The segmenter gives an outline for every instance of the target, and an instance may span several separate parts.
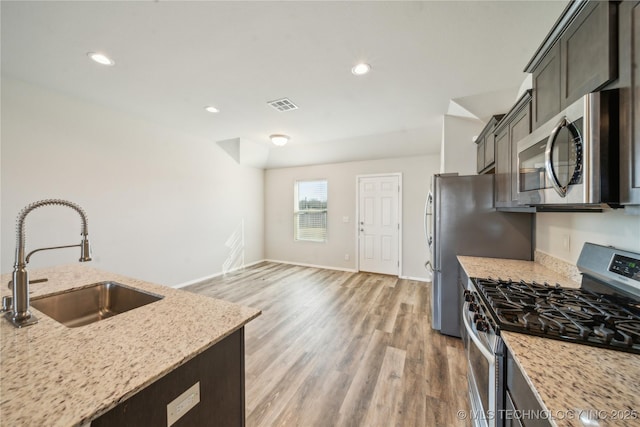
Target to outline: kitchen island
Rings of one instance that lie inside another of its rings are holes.
[[[162,295],[163,299],[104,320],[75,328],[66,327],[32,307],[31,311],[39,318],[38,324],[18,329],[4,319],[0,319],[0,422],[4,425],[82,426],[88,424],[191,361],[223,344],[231,338],[240,343],[239,350],[243,350],[242,333],[245,324],[261,314],[259,310],[95,269],[78,264],[30,271],[30,280],[47,278],[47,282],[31,284],[30,291],[31,298],[80,287],[99,282],[112,281],[155,294]],[[11,295],[5,284],[11,279],[10,273],[1,276],[0,296]],[[244,356],[240,351],[237,366],[243,370],[238,376],[243,382]],[[176,397],[186,390],[175,390]],[[244,400],[236,404],[244,405]]]
[[[640,426],[640,355],[588,346],[501,330],[500,335],[545,413],[550,419],[550,425],[561,427],[606,426]],[[579,283],[535,262],[512,260],[459,256],[458,260],[468,277],[483,277],[542,282],[575,288],[580,287]]]

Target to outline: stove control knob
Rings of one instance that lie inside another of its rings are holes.
[[[483,315],[476,313],[473,318],[474,323],[476,323],[481,320],[485,320],[485,317]]]
[[[488,330],[488,323],[484,320],[477,320],[475,323],[476,328],[478,331],[485,332]]]
[[[472,303],[469,304],[468,308],[470,312],[476,312],[478,311],[478,307],[477,304],[476,304],[472,302]]]
[[[468,290],[464,290],[464,294],[463,292],[465,302],[474,302],[475,300],[475,299],[472,293]]]

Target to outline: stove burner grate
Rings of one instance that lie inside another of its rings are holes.
[[[626,351],[640,353],[640,313],[637,302],[624,297],[599,294],[583,289],[564,288],[557,285],[553,286],[545,283],[489,279],[474,279],[477,287],[490,310],[499,328],[508,330]]]

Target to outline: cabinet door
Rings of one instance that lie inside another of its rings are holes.
[[[187,412],[172,425],[176,427],[205,426],[216,425],[230,427],[245,427],[244,340],[244,329],[242,328],[154,382],[91,422],[91,427],[134,426],[139,427],[168,426],[167,405],[199,381],[200,395],[200,402]]]
[[[495,160],[495,137],[493,133],[491,133],[485,137],[485,168],[486,168],[494,164]]]
[[[505,422],[504,426],[507,427],[525,427],[520,420],[517,415],[518,415],[517,409],[513,403],[510,393],[507,390],[505,398]]]
[[[538,127],[560,112],[561,108],[560,101],[561,81],[561,73],[560,44],[556,43],[554,47],[550,49],[548,53],[534,72],[532,76],[533,80],[533,116],[534,128]]]
[[[621,67],[625,67],[625,76],[630,73],[620,91],[620,199],[623,204],[629,204],[640,205],[640,70],[640,2],[623,2],[620,7],[620,37]]]
[[[477,146],[477,173],[480,174],[484,168],[485,162],[485,151],[484,140],[480,142],[479,142]]]
[[[585,94],[599,89],[617,77],[617,44],[616,23],[617,6],[614,2],[602,1],[588,3],[560,40],[561,48],[561,109],[565,108]]]
[[[496,207],[506,207],[510,206],[511,198],[511,148],[509,138],[509,126],[505,126],[495,137],[496,158],[495,161],[495,201]]]
[[[513,207],[518,204],[518,194],[517,179],[519,171],[518,168],[517,145],[520,140],[531,133],[531,103],[528,103],[514,118],[509,127],[510,134],[509,138],[510,150],[510,165],[511,193],[510,198]]]

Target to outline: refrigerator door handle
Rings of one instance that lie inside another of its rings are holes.
[[[433,238],[430,232],[432,227],[433,217],[432,219],[433,214],[432,210],[433,204],[433,194],[430,190],[425,204],[425,211],[424,228],[425,238],[427,242],[429,248],[432,249],[433,242]]]

